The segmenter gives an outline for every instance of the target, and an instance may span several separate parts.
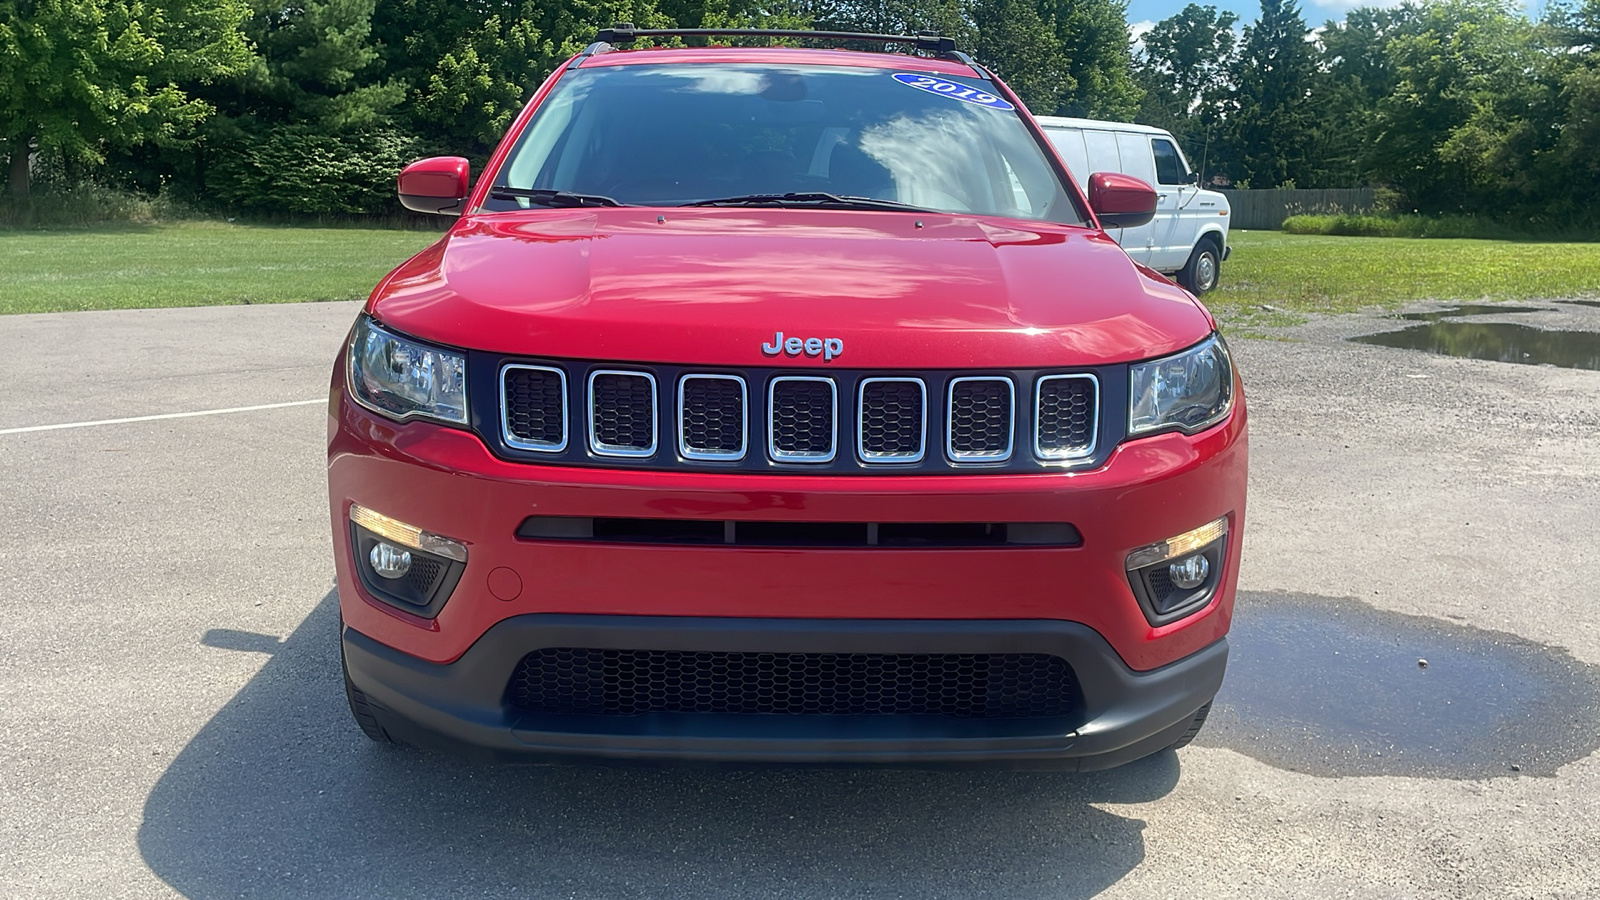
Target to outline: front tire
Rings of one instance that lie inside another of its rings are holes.
[[[1185,266],[1180,272],[1178,278],[1180,284],[1198,296],[1209,292],[1215,288],[1219,280],[1221,252],[1215,238],[1205,237],[1198,243]]]

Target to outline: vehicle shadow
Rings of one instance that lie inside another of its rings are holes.
[[[916,897],[1090,897],[1119,880],[1144,859],[1143,822],[1099,809],[1091,803],[1134,803],[1163,797],[1177,784],[1180,763],[1171,751],[1104,774],[933,772],[890,769],[546,767],[478,765],[420,751],[372,746],[350,722],[339,680],[336,597],[330,593],[284,643],[213,632],[207,643],[272,654],[266,665],[177,755],[147,799],[138,840],[143,859],[158,876],[187,897],[649,896],[890,895]]]

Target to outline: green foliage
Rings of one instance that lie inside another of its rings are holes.
[[[1442,215],[1436,216],[1404,215],[1340,214],[1336,215],[1297,215],[1286,218],[1280,229],[1287,233],[1305,235],[1329,235],[1371,237],[1446,238],[1525,241],[1550,240],[1582,241],[1600,239],[1600,230],[1574,225],[1536,229],[1480,217],[1459,215]]]
[[[302,124],[276,128],[257,141],[220,160],[211,170],[207,185],[212,195],[221,202],[241,208],[306,213],[345,213],[376,214],[396,211],[395,176],[404,165],[423,154],[416,138],[394,130],[374,129],[342,134],[328,133]]]
[[[1258,188],[1272,188],[1303,175],[1312,123],[1308,102],[1314,69],[1313,48],[1306,41],[1307,26],[1294,0],[1261,0],[1262,14],[1256,23],[1245,28],[1244,38],[1231,73],[1232,88],[1225,103],[1224,154],[1231,159],[1232,170]]]
[[[248,11],[240,0],[156,0],[0,0],[0,139],[11,158],[9,190],[18,200],[29,193],[29,153],[35,149],[97,164],[108,148],[149,142],[174,146],[188,141],[213,108],[193,94],[193,88],[242,71],[250,60],[248,45],[238,27]]]

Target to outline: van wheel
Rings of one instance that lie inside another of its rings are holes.
[[[1197,711],[1191,720],[1189,727],[1179,739],[1169,746],[1169,749],[1175,750],[1183,748],[1192,742],[1201,730],[1208,716],[1212,703],[1208,702]]]
[[[1219,280],[1220,266],[1220,250],[1214,238],[1206,237],[1198,243],[1185,267],[1180,271],[1178,279],[1182,285],[1196,295],[1208,293],[1215,288]]]

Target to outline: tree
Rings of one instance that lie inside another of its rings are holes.
[[[1226,94],[1228,77],[1236,50],[1233,28],[1238,19],[1233,13],[1191,3],[1175,15],[1156,24],[1144,34],[1135,64],[1135,80],[1145,92],[1136,120],[1170,130],[1184,146],[1192,161],[1204,162],[1209,156],[1209,134],[1220,122],[1218,102]]]
[[[1233,88],[1227,106],[1227,142],[1236,181],[1244,180],[1256,188],[1271,188],[1302,177],[1311,127],[1307,100],[1312,86],[1313,49],[1306,39],[1308,28],[1294,0],[1261,0],[1262,14],[1256,23],[1245,28],[1243,42],[1231,73]]]
[[[30,153],[54,149],[67,157],[94,163],[101,161],[107,148],[150,142],[177,144],[191,139],[196,126],[213,112],[211,105],[195,96],[183,85],[206,84],[242,71],[251,57],[239,26],[249,11],[240,0],[174,0],[150,2],[119,0],[0,0],[0,137],[9,153],[8,189],[13,199],[27,198],[30,188]]]
[[[1126,20],[1126,0],[1040,0],[1040,15],[1045,22],[1052,23],[1059,48],[1059,64],[1076,84],[1071,93],[1053,112],[1057,115],[1073,115],[1120,120],[1130,119],[1138,107],[1142,92],[1132,79],[1131,41]]]
[[[1376,176],[1401,189],[1417,208],[1433,212],[1494,208],[1484,200],[1507,201],[1501,192],[1514,188],[1510,181],[1521,178],[1541,138],[1530,132],[1530,110],[1540,102],[1541,85],[1529,75],[1540,69],[1532,45],[1532,25],[1522,18],[1513,0],[1438,0],[1425,4],[1406,3],[1398,12],[1404,19],[1386,47],[1395,85],[1376,105],[1365,164]]]

